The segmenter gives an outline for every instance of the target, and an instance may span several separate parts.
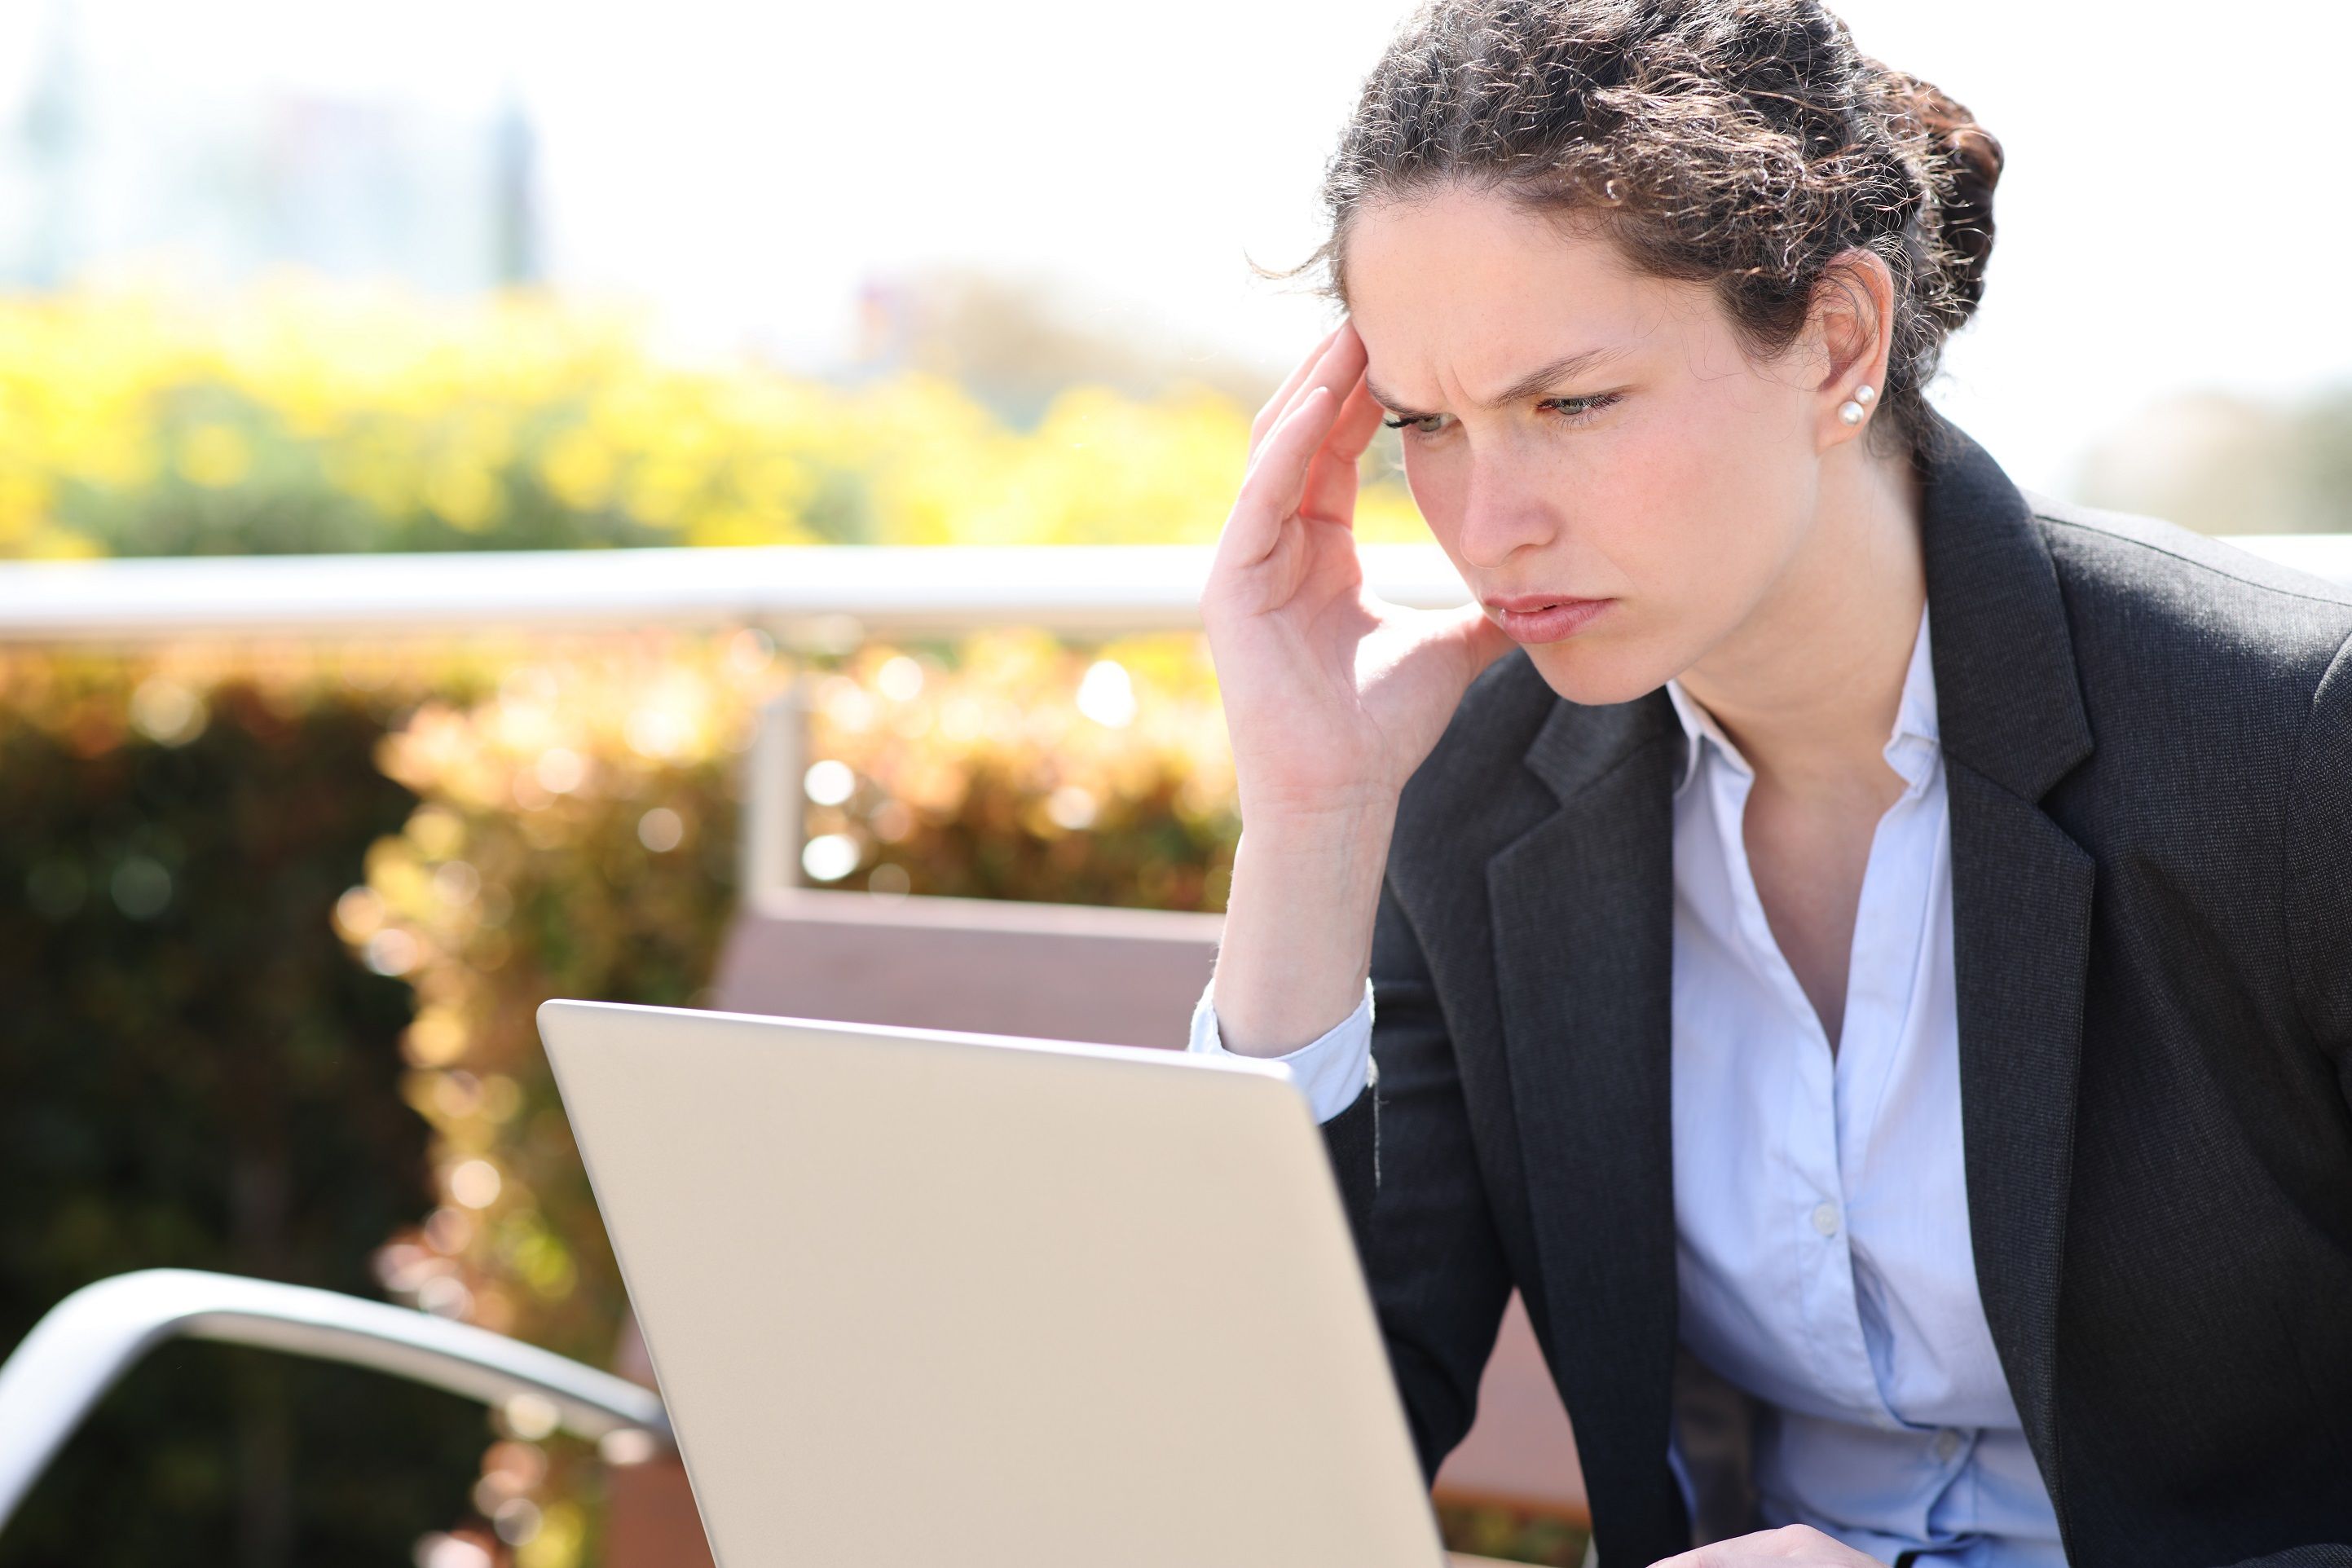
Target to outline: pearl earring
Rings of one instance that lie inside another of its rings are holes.
[[[1858,426],[1865,416],[1866,405],[1876,397],[1875,389],[1867,384],[1857,385],[1853,398],[1841,405],[1839,411],[1841,419],[1849,426]]]

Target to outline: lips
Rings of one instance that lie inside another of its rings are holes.
[[[1561,641],[1580,631],[1608,610],[1615,601],[1607,599],[1557,599],[1537,594],[1486,600],[1500,629],[1522,645],[1538,645]]]

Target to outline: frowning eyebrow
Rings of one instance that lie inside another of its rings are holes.
[[[1584,350],[1560,357],[1521,377],[1482,406],[1497,408],[1528,398],[1570,378],[1622,357],[1632,351],[1626,344]],[[1408,409],[1372,382],[1367,375],[1366,387],[1376,402],[1394,415],[1412,417],[1428,416]]]

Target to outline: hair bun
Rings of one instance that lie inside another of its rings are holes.
[[[1966,319],[1981,299],[1985,268],[1995,239],[1992,196],[2006,161],[1999,139],[1978,122],[1969,110],[1928,81],[1883,67],[1890,100],[1898,116],[1906,117],[1927,140],[1936,179],[1938,238],[1950,255],[1949,279],[1957,310],[1954,325]]]

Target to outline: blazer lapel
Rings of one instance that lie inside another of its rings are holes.
[[[2094,868],[2091,858],[2040,810],[1964,764],[1948,763],[1965,1171],[1976,1272],[1986,1315],[2027,1435],[2054,1496],[2057,1490],[2054,1387],[2058,1286],[2070,1179],[2084,977],[2090,935]]]
[[[1677,1300],[1671,1142],[1670,1014],[1672,916],[1671,784],[1684,742],[1664,689],[1636,702],[1599,709],[1559,703],[1539,731],[1525,760],[1559,799],[1559,808],[1491,857],[1486,865],[1506,1058],[1525,1167],[1553,1370],[1579,1432],[1597,1544],[1605,1561],[1648,1561],[1689,1543],[1680,1501],[1665,1466]]]
[[[2095,862],[2038,804],[2092,749],[2056,572],[2022,495],[1982,447],[1940,416],[1942,457],[1927,466],[1922,511],[1933,659],[1948,794],[1965,1175],[1979,1296],[2030,1444],[2063,1520],[2057,1452],[2055,1354],[2060,1271],[2070,1182],[2084,984],[2091,935]]]

